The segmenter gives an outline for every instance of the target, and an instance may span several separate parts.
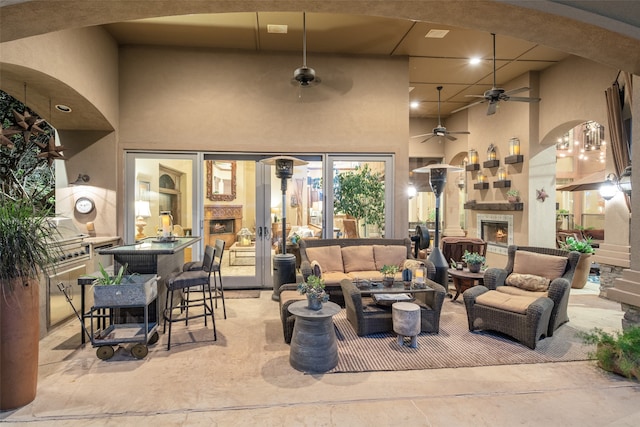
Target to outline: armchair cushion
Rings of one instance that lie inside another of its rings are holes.
[[[395,265],[402,269],[403,264],[407,258],[406,247],[395,245],[373,245],[373,250],[375,262],[375,266],[374,269],[379,271],[384,265]]]
[[[525,251],[516,251],[513,270],[513,273],[530,274],[542,276],[550,280],[563,276],[566,268],[567,258],[558,256]]]
[[[538,275],[530,274],[513,273],[508,276],[505,282],[508,285],[516,287],[528,291],[541,292],[539,291],[545,292],[548,288],[550,283],[550,279]]]
[[[347,273],[354,271],[363,271],[376,270],[376,265],[374,261],[374,250],[373,246],[351,246],[342,248],[342,258],[344,265],[344,272]],[[405,249],[400,246],[401,251]]]
[[[545,297],[549,296],[547,291],[541,292],[543,291],[530,291],[520,288],[513,286],[499,286],[494,290],[504,293],[513,295],[517,295],[534,296],[538,298],[541,297]]]
[[[516,313],[525,314],[530,304],[536,300],[536,297],[532,297],[516,295],[512,295],[496,291],[488,291],[476,297],[475,301],[476,303],[502,310]]]
[[[320,264],[321,268],[324,273],[331,272],[344,272],[342,255],[340,246],[336,245],[334,246],[326,246],[307,248],[307,254],[310,260],[315,260]]]

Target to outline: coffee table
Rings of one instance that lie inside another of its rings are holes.
[[[244,265],[255,265],[256,248],[254,243],[250,246],[241,246],[236,242],[228,249],[229,257],[229,266]],[[246,264],[241,262],[242,259],[247,260]]]
[[[462,292],[474,286],[483,284],[484,273],[482,272],[474,273],[465,268],[466,269],[461,270],[449,268],[448,273],[451,277],[453,281],[454,285],[456,289],[456,294],[453,299],[454,302]]]

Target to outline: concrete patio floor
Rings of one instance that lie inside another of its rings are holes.
[[[283,341],[277,305],[271,298],[271,291],[263,291],[258,299],[227,299],[227,320],[217,313],[218,340],[213,342],[211,328],[205,329],[200,319],[187,327],[175,324],[171,351],[166,351],[165,335],[151,348],[148,356],[141,360],[133,359],[125,349],[119,349],[112,360],[98,360],[91,345],[80,346],[79,321],[74,318],[42,339],[38,392],[35,402],[17,410],[0,413],[0,423],[11,425],[53,426],[109,426],[113,425],[202,426],[462,426],[640,426],[640,383],[601,371],[593,361],[412,371],[304,375],[289,366],[289,347]],[[620,328],[621,313],[619,304],[596,297],[597,291],[592,283],[582,290],[572,290],[570,305],[571,324],[580,330],[598,326],[611,330]],[[447,299],[445,305],[458,303]]]

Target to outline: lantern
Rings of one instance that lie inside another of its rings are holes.
[[[470,149],[469,152],[469,160],[470,164],[478,164],[478,162],[479,160],[477,151],[474,149]]]
[[[500,167],[497,172],[497,178],[499,181],[503,181],[506,180],[507,176],[505,168],[501,167]]]
[[[160,221],[162,229],[162,238],[171,237],[173,226],[173,219],[171,215],[170,211],[161,211],[160,214]]]
[[[509,151],[510,155],[519,155],[520,153],[520,141],[518,138],[514,137],[509,140]]]

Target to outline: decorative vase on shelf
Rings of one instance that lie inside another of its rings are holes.
[[[308,309],[315,310],[321,310],[324,297],[323,295],[309,294],[307,294]]]

